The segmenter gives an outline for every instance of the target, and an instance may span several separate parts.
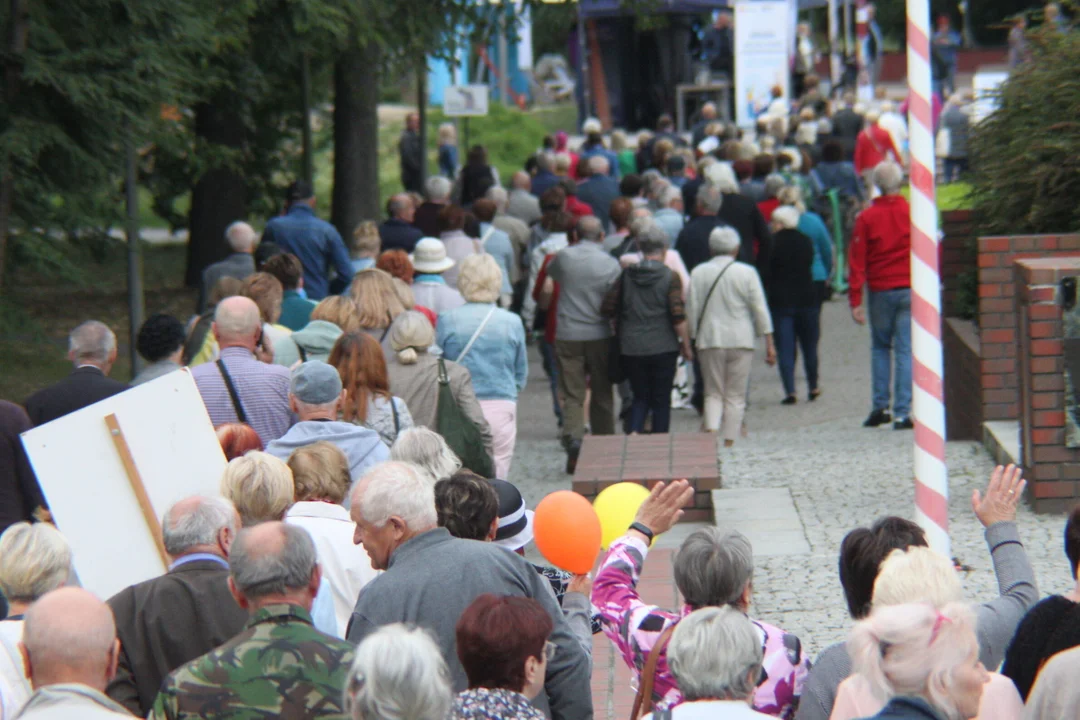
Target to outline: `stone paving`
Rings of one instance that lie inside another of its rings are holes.
[[[813,403],[805,402],[806,388],[799,369],[799,405],[782,407],[778,374],[758,357],[752,379],[752,404],[747,416],[751,436],[719,452],[724,488],[789,490],[798,516],[792,529],[803,531],[810,553],[756,557],[753,615],[796,634],[813,657],[826,646],[844,639],[850,624],[837,574],[837,554],[841,538],[851,529],[886,514],[912,516],[912,433],[884,428],[869,430],[860,426],[869,410],[869,331],[852,323],[844,298],[825,305],[820,349],[822,398]],[[969,505],[973,489],[984,489],[994,462],[977,442],[949,442],[946,450],[950,476],[950,530],[954,556],[973,569],[962,578],[966,594],[973,602],[989,598],[998,591],[980,526]],[[519,440],[510,480],[519,484],[532,508],[547,492],[570,487],[570,477],[562,472],[564,457],[557,442],[548,386],[537,363],[519,407]],[[1020,534],[1028,550],[1043,594],[1065,591],[1072,586],[1062,546],[1063,517],[1036,515],[1023,506],[1018,517]],[[626,718],[633,698],[629,672],[610,651],[610,643],[600,635],[594,644],[594,694],[597,718]],[[671,607],[677,598],[670,577],[671,551],[693,526],[684,526],[662,538],[650,556],[641,588],[646,599]],[[672,431],[693,432],[700,422],[693,411],[675,411]]]

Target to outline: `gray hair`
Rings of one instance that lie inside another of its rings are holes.
[[[581,218],[578,222],[577,229],[579,240],[585,240],[598,243],[602,241],[603,235],[603,227],[599,219],[592,215],[588,215]]]
[[[243,337],[253,334],[262,324],[260,312],[257,304],[249,298],[240,296],[233,296],[223,300],[216,306],[214,316],[214,323],[220,336],[230,338]]]
[[[452,189],[452,185],[448,179],[441,176],[436,175],[429,178],[426,182],[424,188],[424,193],[428,200],[434,202],[439,202],[448,200]]]
[[[399,194],[392,196],[388,202],[388,211],[392,217],[396,217],[411,206],[412,200],[408,195],[402,194]]]
[[[552,171],[555,165],[555,155],[551,152],[545,151],[543,152],[539,152],[536,157],[537,161],[537,167],[542,170],[548,171]]]
[[[498,211],[503,211],[507,207],[508,201],[508,192],[503,188],[497,185],[490,187],[486,194],[486,197],[494,202]]]
[[[70,547],[61,533],[52,524],[19,522],[8,527],[0,537],[0,590],[9,601],[30,602],[67,583],[72,570],[72,555]]]
[[[251,538],[254,533],[265,533],[266,524],[241,530],[231,546],[229,559],[230,573],[238,591],[247,599],[256,599],[272,595],[284,594],[291,590],[299,590],[307,587],[310,583],[317,564],[316,548],[310,534],[301,527],[282,522],[274,522],[281,535],[281,542],[266,542],[265,538]]]
[[[383,527],[393,517],[399,517],[411,531],[420,532],[435,528],[437,521],[433,479],[423,468],[406,462],[389,461],[376,466],[365,474],[357,484],[353,492],[352,505],[359,508],[363,518],[376,527]]]
[[[461,469],[462,463],[441,435],[425,427],[420,426],[407,429],[399,433],[391,449],[390,458],[395,461],[413,464],[423,469],[430,475],[432,482],[449,477]]]
[[[700,187],[697,196],[697,206],[707,214],[714,215],[718,213],[721,207],[723,200],[721,190],[712,184],[706,184]]]
[[[664,254],[668,245],[666,232],[658,226],[654,225],[647,229],[644,235],[638,238],[637,243],[638,249],[643,255],[651,255]]]
[[[229,225],[225,232],[225,238],[231,249],[235,252],[249,252],[256,242],[257,234],[250,224],[242,221],[238,221]]]
[[[221,529],[230,529],[234,535],[238,529],[237,512],[230,501],[220,497],[197,497],[180,501],[169,508],[164,514],[162,521],[162,535],[166,551],[170,556],[177,557],[197,546],[216,545]],[[195,500],[193,507],[182,507],[182,505],[191,505],[190,500]]]
[[[714,228],[710,233],[708,242],[711,255],[715,256],[728,255],[733,255],[739,250],[741,243],[741,239],[736,230],[727,225]]]
[[[112,352],[116,349],[116,337],[112,330],[104,323],[94,320],[89,320],[76,327],[69,336],[69,351],[75,363],[107,363]]]
[[[693,608],[738,604],[753,572],[753,556],[751,544],[745,536],[735,530],[725,531],[715,527],[707,527],[696,531],[686,538],[677,552],[673,565],[673,573],[677,587],[688,605]]]
[[[633,218],[629,224],[629,231],[630,235],[636,238],[640,238],[646,235],[649,229],[656,224],[651,214],[645,214]],[[641,208],[646,213],[648,213],[647,209]]]
[[[883,194],[888,195],[894,194],[899,191],[903,181],[903,171],[897,163],[888,160],[880,163],[874,168],[872,176],[874,185],[878,187]]]
[[[345,707],[354,720],[443,720],[450,714],[453,698],[448,669],[437,644],[426,630],[397,623],[380,627],[365,638],[358,647],[346,681]]]
[[[785,229],[796,229],[800,218],[800,211],[796,207],[789,205],[784,205],[776,208],[773,213],[772,218],[772,222]]]
[[[598,154],[588,157],[588,168],[591,174],[598,175],[605,175],[609,172],[610,164],[606,157]]]
[[[722,193],[739,193],[740,187],[736,175],[730,163],[726,162],[717,162],[708,166],[705,170],[704,174],[708,183],[715,186]]]
[[[667,186],[659,196],[659,203],[662,208],[668,208],[671,204],[673,202],[677,200],[681,201],[683,196],[681,190],[674,186]]]
[[[777,173],[771,173],[765,178],[764,185],[764,189],[765,193],[768,198],[775,198],[783,188],[787,186],[787,180],[781,175]]]
[[[404,365],[409,365],[417,362],[419,352],[426,352],[435,341],[435,332],[430,321],[421,312],[410,310],[399,315],[392,323],[389,336],[391,348],[397,355],[398,361]]]
[[[702,608],[691,613],[677,624],[668,647],[668,663],[685,700],[718,699],[745,701],[753,695],[763,662],[763,650],[757,630],[743,612],[730,606]]]

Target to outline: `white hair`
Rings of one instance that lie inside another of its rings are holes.
[[[696,200],[698,207],[704,210],[707,215],[714,215],[718,213],[721,207],[723,200],[720,189],[710,184],[705,184],[699,188]]]
[[[238,221],[229,225],[225,232],[225,238],[231,249],[235,252],[249,252],[256,242],[257,238],[257,234],[250,224],[242,221]]]
[[[9,601],[30,602],[67,583],[72,570],[72,553],[67,541],[55,527],[47,523],[33,523],[19,522],[8,527],[0,537],[0,590]]]
[[[449,477],[461,469],[462,463],[441,435],[423,426],[408,429],[400,432],[391,448],[391,460],[415,465],[425,470],[430,476],[432,483],[437,480]]]
[[[73,360],[76,364],[89,363],[97,363],[102,364],[108,362],[110,356],[116,348],[116,337],[112,330],[104,323],[94,320],[89,320],[76,327],[69,336],[68,348]]]
[[[738,232],[729,226],[724,225],[714,228],[711,232],[708,241],[710,253],[715,256],[722,255],[732,255],[737,252],[741,244],[741,240]]]
[[[880,103],[880,113],[882,114],[894,112],[896,107],[895,103],[889,100],[886,100]]]
[[[673,186],[669,186],[664,189],[659,198],[661,208],[669,208],[673,202],[682,200],[682,191],[678,188]]]
[[[426,630],[397,623],[380,627],[363,640],[358,647],[346,680],[345,705],[353,720],[444,720],[450,714],[453,698],[448,669],[438,646]]]
[[[465,301],[472,303],[493,303],[498,300],[501,292],[503,276],[502,270],[492,255],[485,253],[468,255],[461,263],[458,279],[458,289]]]
[[[677,624],[668,647],[668,660],[671,670],[686,701],[709,699],[722,699],[745,701],[753,695],[763,660],[762,644],[756,628],[743,612],[731,606],[701,608],[691,613]]]
[[[588,158],[588,166],[590,173],[597,175],[606,175],[610,168],[610,164],[606,157],[598,154],[597,155],[593,155]]]
[[[230,501],[220,497],[196,497],[194,504],[188,502],[191,498],[180,501],[169,508],[164,514],[162,521],[162,534],[166,552],[171,556],[176,557],[197,546],[204,545],[216,545],[220,530],[227,528],[235,534],[238,530],[236,509]]]
[[[715,186],[722,193],[734,194],[740,192],[740,187],[735,173],[730,163],[724,162],[715,162],[707,167],[704,173],[706,181],[710,184]]]
[[[784,229],[796,229],[801,215],[797,208],[789,205],[784,205],[776,208],[772,215],[772,221]]]
[[[434,202],[440,202],[448,200],[452,189],[452,185],[448,179],[441,176],[436,175],[429,178],[426,182],[424,188],[424,193],[428,200]]]
[[[220,336],[230,338],[243,337],[253,334],[262,324],[261,315],[257,304],[248,297],[234,296],[223,300],[215,307],[214,324]]]
[[[875,109],[868,109],[864,116],[865,122],[870,125],[876,124],[880,118],[880,112]]]
[[[498,211],[503,211],[506,209],[508,202],[508,194],[505,189],[497,185],[490,187],[486,194],[486,197],[494,202]]]
[[[873,588],[873,608],[919,602],[928,602],[938,608],[962,600],[962,590],[958,575],[948,558],[927,547],[910,547],[905,550],[895,549],[881,564]]]
[[[410,463],[391,460],[376,466],[365,474],[357,484],[353,492],[352,505],[359,508],[364,519],[376,527],[383,527],[393,517],[399,517],[413,532],[421,532],[437,527],[437,515],[432,477],[423,468]]]
[[[874,185],[878,187],[884,195],[889,195],[894,194],[899,191],[903,181],[903,171],[897,163],[887,160],[880,163],[874,168],[872,176]]]
[[[427,317],[415,310],[408,310],[397,317],[392,323],[389,336],[391,348],[397,355],[398,362],[403,365],[411,365],[417,363],[419,352],[425,352],[435,341],[435,331]]]

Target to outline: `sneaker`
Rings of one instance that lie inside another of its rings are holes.
[[[893,430],[910,430],[914,428],[913,421],[909,418],[903,418],[901,419],[897,419],[893,424]]]
[[[795,395],[791,395],[784,398],[781,402],[782,405],[793,405],[797,403],[797,398]]]
[[[874,410],[863,424],[863,427],[871,428],[886,424],[892,421],[891,413],[885,409],[880,409],[878,410]]]
[[[567,447],[567,459],[565,469],[565,473],[572,475],[575,473],[577,462],[580,454],[581,446],[581,442],[571,442]]]

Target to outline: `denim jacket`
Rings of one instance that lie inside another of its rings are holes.
[[[442,349],[446,359],[459,362],[470,371],[477,400],[515,400],[525,386],[528,370],[524,327],[520,317],[505,310],[495,308],[484,330],[477,338],[464,360],[457,360],[493,306],[491,304],[470,303],[439,315],[436,342]]]

